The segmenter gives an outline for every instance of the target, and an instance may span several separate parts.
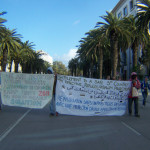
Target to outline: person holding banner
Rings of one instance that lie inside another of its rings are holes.
[[[143,99],[143,106],[147,105],[146,104],[146,100],[148,95],[148,90],[150,89],[150,85],[148,83],[148,79],[149,78],[145,77],[143,82],[141,84],[141,88]]]
[[[50,116],[54,116],[56,114],[57,117],[58,115],[57,111],[56,113],[55,99],[55,94],[56,82],[57,78],[56,80],[57,76],[55,74],[54,83],[53,90],[53,94],[52,99],[50,103]],[[52,68],[50,66],[47,70],[48,75],[49,74],[53,74],[54,73]]]
[[[130,92],[128,96],[128,109],[130,117],[132,114],[132,104],[134,100],[134,105],[135,117],[140,117],[138,109],[138,90],[141,86],[140,82],[137,78],[137,73],[136,72],[132,72],[131,75],[130,82],[131,80],[131,87]]]

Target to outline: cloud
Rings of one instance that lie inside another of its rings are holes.
[[[66,54],[64,54],[61,56],[56,55],[53,57],[54,61],[62,61],[63,64],[65,64],[65,66],[68,66],[69,59],[70,60],[76,56],[77,49],[70,49],[68,53]]]
[[[73,24],[74,25],[76,25],[80,23],[80,20],[76,20]]]

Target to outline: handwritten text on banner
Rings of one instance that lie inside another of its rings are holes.
[[[52,94],[54,79],[53,75],[45,74],[32,74],[14,73],[3,72],[1,73],[2,87],[2,102],[4,105],[15,106],[25,107],[32,108],[42,108],[51,100],[52,96]]]
[[[129,81],[121,81],[109,80],[91,79],[89,78],[75,77],[58,75],[57,79],[56,94],[56,110],[58,113],[71,115],[88,116],[98,115],[101,116],[110,116],[114,115],[116,116],[120,116],[124,114],[126,110],[127,100],[131,84],[131,82]]]

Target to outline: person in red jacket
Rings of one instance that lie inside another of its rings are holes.
[[[134,111],[135,117],[140,117],[138,109],[138,88],[139,90],[141,86],[139,79],[138,81],[137,77],[137,73],[136,72],[132,72],[131,75],[130,82],[131,80],[131,88],[130,92],[128,96],[128,107],[129,115],[132,115],[132,104],[134,100]],[[136,93],[137,91],[137,94],[134,93]]]

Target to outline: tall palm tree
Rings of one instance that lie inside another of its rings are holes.
[[[31,68],[31,73],[37,73],[35,72],[40,73],[40,70],[41,72],[43,65],[44,67],[44,60],[40,58],[42,54],[43,55],[44,54],[40,52],[42,51],[33,51],[33,57],[30,62]]]
[[[142,55],[139,59],[139,61],[147,67],[147,73],[150,74],[150,38],[149,41],[145,46],[142,51]]]
[[[73,76],[75,75],[76,77],[77,73],[78,59],[77,58],[73,58],[69,61],[68,66],[69,70],[70,69],[72,77]]]
[[[20,47],[20,39],[21,37],[19,33],[18,35],[15,29],[11,30],[7,29],[9,28],[4,27],[0,29],[1,35],[0,44],[1,42],[0,47],[0,48],[3,54],[2,69],[4,72],[6,67],[7,62],[7,58],[9,54],[10,56],[10,51]]]
[[[25,41],[27,42],[22,42],[21,45],[21,51],[24,53],[20,56],[22,56],[20,64],[21,64],[22,68],[22,72],[25,73],[31,72],[32,71],[28,71],[32,69],[28,67],[30,67],[30,62],[34,57],[33,51],[33,47],[36,46],[32,43],[34,42]]]
[[[0,42],[2,38],[3,29],[2,31],[2,29],[4,26],[3,22],[4,24],[7,20],[0,17]],[[0,65],[2,65],[3,56],[0,48]],[[1,12],[0,15],[1,16],[7,13],[5,12]],[[1,42],[0,43],[1,45]]]
[[[108,45],[108,41],[105,35],[105,34],[102,33],[101,28],[96,29],[92,30],[89,32],[85,34],[88,35],[86,39],[87,40],[86,49],[85,47],[82,55],[87,56],[92,60],[93,60],[92,62],[94,63],[92,67],[94,66],[94,69],[97,69],[95,68],[98,64],[98,68],[99,72],[96,72],[99,74],[98,78],[102,79],[103,63],[103,55],[104,55],[103,53],[107,52]]]
[[[148,36],[147,32],[144,32],[147,30],[139,30],[139,26],[137,22],[136,17],[133,17],[132,15],[130,16],[129,17],[124,19],[124,22],[127,29],[128,27],[128,30],[132,33],[131,36],[131,47],[133,51],[133,69],[135,68],[136,70],[138,63],[138,58],[137,54],[139,49],[139,45],[140,46],[144,47],[148,41]]]
[[[150,26],[149,28],[150,16],[150,1],[148,0],[138,0],[137,3],[137,7],[138,11],[136,16],[138,20],[137,19],[138,26],[139,24],[139,29],[144,30],[145,30],[145,29],[149,31]]]
[[[122,39],[126,39],[124,38],[128,39],[130,34],[125,28],[123,28],[124,26],[123,21],[118,19],[116,16],[111,13],[107,12],[106,11],[107,15],[105,16],[100,17],[102,18],[106,21],[104,22],[97,22],[97,26],[95,27],[101,27],[103,32],[104,33],[105,33],[107,37],[110,41],[110,47],[111,55],[113,56],[112,59],[112,76],[115,77],[116,77],[117,68],[118,64],[118,53],[119,49],[118,44],[119,46],[119,40]],[[128,41],[127,39],[126,41]]]
[[[21,48],[21,43],[19,48],[16,48],[10,52],[10,54],[9,59],[10,57],[10,62],[14,61],[15,66],[14,67],[15,72],[17,73],[18,71],[18,66],[21,62],[23,58],[24,57],[26,52],[25,51],[25,50]]]
[[[92,72],[92,67],[93,69],[94,64],[97,60],[97,56],[96,53],[93,52],[94,47],[92,41],[93,38],[89,36],[91,35],[89,34],[92,34],[90,30],[90,32],[85,34],[89,35],[85,38],[81,38],[83,39],[79,41],[81,43],[78,49],[77,54],[78,57],[76,58],[79,60],[80,66],[84,67],[82,68],[83,70],[83,74],[86,78],[87,77],[91,76]]]

